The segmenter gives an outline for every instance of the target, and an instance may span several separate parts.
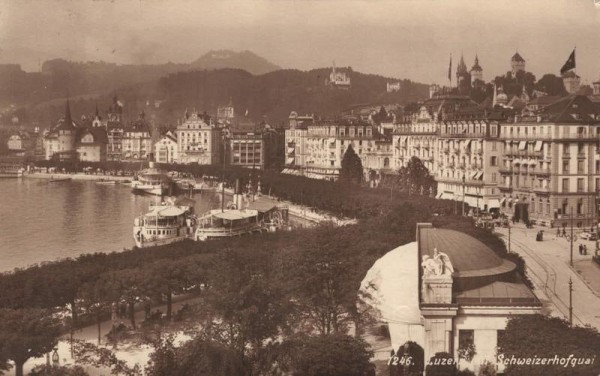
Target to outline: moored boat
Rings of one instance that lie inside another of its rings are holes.
[[[50,183],[63,182],[72,180],[73,179],[69,177],[55,178],[51,177],[51,179],[47,181]]]
[[[184,197],[176,199],[170,199],[151,206],[148,212],[134,219],[133,235],[136,246],[141,248],[159,245],[163,245],[194,238],[196,223],[196,218],[194,214],[194,200]]]
[[[138,180],[134,180],[131,184],[134,193],[142,193],[156,195],[160,196],[164,195],[168,192],[170,184],[170,178],[163,172],[154,167],[153,162],[150,162],[149,168],[140,172],[138,176]]]
[[[96,180],[96,184],[105,185],[114,185],[118,182],[115,180],[101,179],[97,181]]]

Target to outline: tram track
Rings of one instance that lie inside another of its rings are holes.
[[[541,268],[544,275],[540,272],[536,272],[530,265],[527,265],[527,272],[532,274],[539,282],[537,287],[541,287],[546,295],[556,308],[567,320],[569,316],[569,305],[556,293],[557,275],[556,269],[536,253],[534,249],[522,242],[513,238],[511,242],[515,245]],[[585,325],[585,322],[573,311],[573,318],[578,321],[581,325]]]

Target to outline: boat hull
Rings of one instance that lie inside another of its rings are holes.
[[[132,190],[133,193],[142,194],[147,194],[161,196],[165,194],[167,190],[163,187],[154,187],[134,186]]]

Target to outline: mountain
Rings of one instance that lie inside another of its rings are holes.
[[[64,98],[68,93],[73,96],[91,94],[100,94],[143,83],[153,82],[166,75],[182,71],[201,70],[210,70],[228,68],[241,69],[256,75],[267,73],[281,68],[271,63],[265,59],[249,51],[236,52],[227,50],[209,52],[191,63],[181,64],[170,63],[151,65],[119,64],[103,62],[75,62],[62,59],[55,59],[46,61],[42,64],[41,72],[24,72],[18,64],[0,64],[0,108],[13,103],[22,106],[38,104],[58,98]]]
[[[244,50],[246,51],[236,52],[228,50],[216,50],[207,53],[191,63],[190,67],[195,70],[201,70],[205,69],[210,70],[227,68],[242,69],[254,75],[262,75],[282,68],[257,55],[250,51]]]

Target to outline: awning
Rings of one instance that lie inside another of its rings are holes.
[[[519,159],[515,159],[513,162],[514,165],[520,164],[523,162]]]
[[[436,197],[434,198],[439,199],[442,197],[443,193],[444,192],[439,192],[436,196]]]
[[[499,200],[497,199],[489,199],[488,202],[488,209],[500,208],[500,204],[501,204]]]
[[[519,150],[526,150],[527,146],[527,141],[520,141],[519,144]]]
[[[533,159],[531,159],[530,161],[529,159],[529,164],[530,166],[534,166],[537,165],[537,161]]]
[[[543,147],[543,141],[536,141],[534,151],[541,151]]]
[[[294,158],[287,158],[286,163],[286,165],[290,165],[294,163]]]
[[[506,197],[504,197],[500,199],[500,204],[504,204],[505,200],[506,202]]]
[[[448,192],[442,192],[440,195],[439,193],[440,197],[438,198],[443,199],[450,200],[454,200],[456,199],[456,195],[454,193]]]
[[[295,148],[290,147],[289,146],[287,150],[288,154],[290,153],[293,153],[295,150]]]
[[[479,171],[475,177],[476,180],[482,180],[483,175],[483,171],[480,172]]]
[[[479,173],[476,171],[474,172],[468,176],[472,179],[476,179],[476,175]]]

